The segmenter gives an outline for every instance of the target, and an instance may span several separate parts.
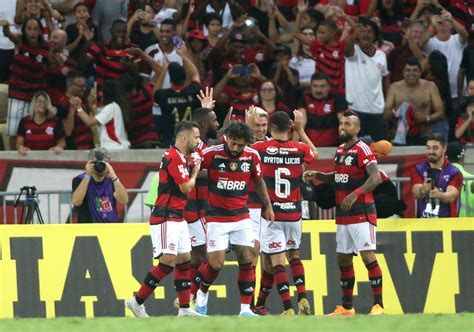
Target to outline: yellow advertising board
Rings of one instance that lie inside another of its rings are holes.
[[[85,224],[79,225],[0,225],[0,318],[24,317],[95,316],[123,316],[131,314],[124,310],[124,300],[130,298],[138,288],[146,273],[153,264],[148,224]],[[378,260],[383,272],[383,293],[386,312],[396,314],[412,312],[437,313],[474,312],[474,219],[441,219],[437,220],[399,219],[395,220],[381,220],[377,230]],[[333,221],[304,221],[301,257],[305,268],[308,297],[316,315],[330,312],[340,300],[339,276],[335,251],[335,226]],[[209,303],[209,314],[237,314],[239,309],[239,295],[236,281],[238,268],[234,254],[230,253],[226,264],[212,288]],[[177,314],[172,304],[176,296],[171,275],[160,285],[156,290],[153,298],[146,300],[147,310],[150,315]],[[354,257],[356,280],[354,303],[357,311],[361,313],[367,312],[372,304],[372,297],[366,269],[360,257]],[[272,294],[268,304],[274,313],[282,311],[277,294]],[[257,279],[257,291],[259,287],[259,273]]]

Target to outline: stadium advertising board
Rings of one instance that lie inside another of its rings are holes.
[[[111,225],[97,224],[83,225],[5,225],[0,227],[0,318],[80,316],[86,317],[131,315],[124,308],[124,300],[130,298],[153,263],[148,224],[125,224]],[[379,221],[377,238],[379,263],[383,271],[384,301],[387,313],[448,313],[474,311],[474,278],[472,264],[474,260],[474,219],[433,220],[399,219]],[[339,302],[340,292],[335,250],[335,226],[333,221],[304,221],[301,257],[305,266],[308,297],[316,314],[329,313]],[[236,279],[238,267],[233,253],[229,253],[229,260],[211,289],[209,304],[209,314],[237,314],[239,310],[239,297]],[[176,295],[170,275],[156,290],[155,295],[146,302],[147,310],[150,315],[176,315],[173,303]],[[366,270],[360,258],[356,257],[355,262],[356,280],[354,304],[358,313],[367,313],[373,300]],[[282,308],[274,288],[268,303],[272,313],[278,313]],[[291,292],[295,296],[295,289],[292,285]]]

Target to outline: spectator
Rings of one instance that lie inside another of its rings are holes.
[[[4,83],[8,81],[10,74],[10,67],[13,62],[15,50],[15,45],[9,38],[4,35],[2,30],[0,30],[0,57],[2,60],[0,63],[0,83]],[[2,1],[2,5],[0,9],[0,21],[7,21],[13,26],[14,19],[15,13],[16,0],[6,0]],[[11,27],[12,32],[16,32],[12,29]]]
[[[395,44],[388,40],[384,39],[380,37],[376,44],[378,50],[382,51],[387,56],[390,54],[395,47]],[[382,29],[382,25],[379,17],[375,16],[374,16],[369,19],[373,22],[376,23],[376,24],[379,29]]]
[[[456,127],[455,134],[456,139],[460,140],[461,143],[466,144],[474,144],[474,95],[467,98],[463,106],[463,110],[462,114],[458,118]],[[470,81],[473,83],[474,83],[474,81]]]
[[[421,61],[424,57],[419,45],[420,41],[426,30],[424,22],[420,20],[416,20],[409,25],[403,40],[402,45],[396,47],[387,57],[387,63],[390,74],[390,81],[391,83],[399,81],[403,79],[403,71],[406,61],[410,58],[414,57]]]
[[[442,52],[435,50],[428,55],[427,61],[425,61],[426,79],[434,83],[437,88],[443,104],[445,120],[433,124],[433,132],[438,132],[443,134],[447,139],[449,134],[449,139],[454,138],[454,130],[458,114],[458,110],[452,108],[453,106],[451,102],[451,92],[448,74],[448,62],[446,57]]]
[[[159,32],[159,28],[156,28],[153,21],[154,17],[154,11],[152,6],[148,4],[144,3],[145,4],[139,4],[137,9],[132,17],[128,20],[127,25],[127,32],[131,42],[137,45],[140,49],[145,50],[150,46],[158,43]]]
[[[158,44],[153,45],[149,47],[145,50],[145,53],[151,56],[159,65],[163,66],[166,59],[169,63],[173,62],[177,62],[178,64],[183,65],[183,60],[173,42],[176,37],[176,23],[171,19],[166,19],[161,23],[160,28],[160,36]],[[163,84],[162,88],[171,88],[169,73],[165,73]],[[157,76],[160,73],[156,73]],[[153,114],[157,115],[156,113]]]
[[[292,56],[292,52],[291,47],[285,44],[280,44],[275,50],[275,62],[272,68],[272,73],[271,77],[273,80],[281,90],[283,95],[283,98],[290,107],[293,108],[297,105],[297,90],[299,82],[298,71],[294,69],[290,68],[289,63]]]
[[[92,110],[89,100],[89,94],[86,85],[86,79],[82,73],[77,73],[69,75],[66,81],[67,88],[65,93],[60,99],[58,105],[58,116],[62,121],[66,137],[66,143],[67,149],[74,150],[90,150],[94,148],[93,137],[92,131],[82,120],[77,113],[77,107],[81,107],[86,113],[90,115]]]
[[[66,48],[67,38],[67,34],[64,30],[56,29],[51,32],[50,41],[51,47],[48,60],[49,64],[49,67],[45,78],[47,87],[46,91],[50,97],[54,106],[58,106],[59,101],[66,91],[66,79],[69,74],[75,71],[77,66],[75,61],[74,61],[69,57],[69,53]]]
[[[458,96],[462,98],[464,87],[464,81],[469,82],[474,80],[474,43],[471,42],[468,46],[465,47],[462,57],[458,72],[457,83],[458,81]]]
[[[96,44],[92,45],[88,53],[88,57],[96,65],[97,81],[97,94],[100,105],[102,105],[102,98],[101,93],[103,84],[107,80],[114,80],[118,79],[137,66],[136,58],[127,52],[127,48],[136,46],[127,41],[127,26],[125,21],[121,20],[115,20],[111,27],[111,40],[101,45]]]
[[[163,70],[158,78],[153,90],[154,101],[159,105],[163,115],[159,124],[159,131],[161,138],[161,147],[168,148],[174,143],[174,129],[176,125],[183,121],[190,121],[192,118],[192,110],[200,106],[197,96],[201,89],[199,74],[196,68],[189,58],[185,55],[183,50],[179,50],[184,62],[184,67],[175,62],[164,63]],[[171,88],[163,88],[164,75],[169,72],[171,84]]]
[[[73,12],[75,18],[75,22],[67,26],[66,31],[68,37],[67,46],[71,58],[77,63],[78,67],[85,75],[88,89],[94,88],[95,74],[95,69],[93,64],[88,61],[87,53],[92,43],[97,43],[99,39],[98,34],[98,30],[92,21],[90,15],[89,7],[81,2],[74,6]]]
[[[386,139],[387,135],[387,125],[383,118],[384,106],[384,91],[388,90],[389,82],[389,77],[387,67],[386,57],[384,53],[376,49],[374,44],[379,38],[379,29],[375,23],[366,19],[360,19],[358,25],[354,34],[348,37],[346,41],[345,55],[346,97],[349,104],[349,108],[359,114],[361,123],[361,131],[360,136],[370,135],[374,141]]]
[[[337,26],[335,22],[331,20],[325,20],[319,24],[316,35],[317,39],[314,40],[300,34],[295,34],[295,37],[299,39],[303,44],[311,46],[311,51],[316,63],[316,71],[326,73],[330,78],[331,92],[344,92],[344,52],[346,45],[344,41],[339,41],[336,34],[337,30]]]
[[[380,18],[381,28],[381,35],[382,39],[386,40],[392,43],[397,46],[401,44],[401,27],[404,15],[402,11],[403,9],[399,0],[373,0],[372,3],[376,2],[375,15]],[[371,17],[374,12],[369,9],[367,16]]]
[[[460,204],[459,197],[460,192],[463,182],[463,175],[455,166],[445,159],[446,155],[446,143],[444,137],[439,134],[431,134],[427,140],[427,160],[416,165],[411,174],[412,188],[413,197],[417,200],[417,218],[433,218],[458,217]]]
[[[294,69],[298,71],[299,85],[300,89],[305,89],[310,87],[311,77],[314,74],[316,66],[316,62],[312,56],[312,53],[309,46],[299,42],[297,42],[297,50],[295,56],[292,57],[289,64],[290,68]],[[311,41],[315,40],[315,33],[310,27],[306,27],[302,29],[301,34],[306,37]]]
[[[126,20],[127,16],[127,12],[128,4],[129,0],[101,0],[96,2],[93,11],[93,17],[94,21],[98,23],[99,41],[104,42],[110,40],[113,36],[114,32],[112,30],[114,25],[117,20]]]
[[[174,21],[179,21],[180,16],[180,12],[176,7],[176,0],[154,0],[153,3],[154,10],[156,14],[154,18],[154,24],[159,28],[163,22],[163,21],[171,19]]]
[[[282,111],[286,112],[290,114],[290,108],[286,104],[281,101],[281,95],[280,90],[274,82],[270,80],[266,80],[260,84],[258,96],[258,101],[257,106],[258,106],[268,113],[269,117],[273,113],[277,111]]]
[[[204,62],[209,52],[208,47],[208,43],[207,39],[204,34],[201,30],[193,30],[187,33],[187,43],[189,52],[189,56],[191,60],[198,70],[200,75],[201,82],[206,86],[212,86],[212,72],[208,71],[206,67]]]
[[[64,131],[62,124],[56,117],[56,108],[52,106],[49,96],[43,91],[38,91],[33,97],[29,109],[29,114],[22,119],[19,125],[16,143],[16,148],[21,155],[26,155],[29,150],[50,150],[57,154],[61,153],[64,149],[66,145]]]
[[[348,105],[343,95],[336,93],[330,93],[330,78],[326,73],[319,72],[314,74],[311,79],[311,83],[310,92],[305,94],[300,101],[298,107],[303,114],[306,120],[305,131],[311,141],[317,143],[318,147],[333,146],[337,146],[340,144],[339,135],[339,121],[343,113],[348,109]]]
[[[216,45],[221,35],[222,31],[222,20],[220,16],[218,14],[214,13],[209,13],[205,15],[204,20],[204,26],[207,30],[208,32],[207,39],[210,46],[213,47]]]
[[[244,12],[240,5],[236,1],[230,0],[208,0],[204,1],[200,1],[199,5],[197,5],[194,15],[194,17],[198,18],[203,17],[208,13],[217,13],[221,18],[223,23],[222,26],[224,29],[228,29],[233,24],[236,19],[244,14]],[[204,34],[207,34],[206,29]]]
[[[43,40],[41,32],[41,22],[37,19],[33,18],[29,18],[24,23],[21,30],[21,36],[10,31],[8,20],[1,20],[0,25],[3,26],[3,33],[8,38],[19,48],[17,53],[15,54],[13,63],[10,69],[10,74],[8,96],[9,100],[8,104],[7,123],[7,133],[10,137],[10,144],[12,149],[16,148],[15,138],[20,120],[26,115],[31,100],[36,92],[46,88],[45,81],[46,67],[49,54],[49,44]]]
[[[128,195],[125,188],[116,174],[110,163],[110,154],[106,148],[98,148],[90,151],[88,161],[85,166],[85,172],[73,178],[72,183],[72,202],[76,210],[78,223],[115,223],[119,222],[117,203],[124,205],[128,203]]]
[[[276,50],[276,46],[266,35],[262,33],[256,21],[252,19],[244,21],[247,23],[242,32],[246,35],[247,44],[244,53],[244,62],[257,64],[262,72],[267,76],[272,71],[271,54]]]
[[[48,40],[50,33],[55,29],[60,27],[58,22],[63,22],[64,18],[60,15],[58,11],[54,10],[48,2],[47,0],[17,0],[16,8],[15,23],[21,25],[26,23],[27,19],[32,18],[38,19],[40,22],[41,31],[44,40]]]
[[[434,131],[433,124],[444,120],[444,116],[443,104],[437,88],[435,84],[420,78],[422,72],[420,62],[414,58],[410,58],[405,65],[403,74],[404,79],[391,85],[388,91],[387,98],[385,105],[384,118],[388,121],[392,120],[395,114],[399,119],[397,125],[394,143],[401,145],[424,145],[429,134]],[[446,135],[443,136],[447,139]]]
[[[465,180],[463,185],[462,190],[460,194],[460,204],[459,217],[474,217],[474,180]],[[448,159],[462,174],[465,179],[468,177],[473,177],[474,175],[466,171],[464,167],[464,162],[465,150],[463,146],[460,142],[452,142],[448,144],[447,151],[447,155]]]
[[[117,81],[107,81],[103,87],[103,100],[104,106],[99,110],[97,115],[93,117],[85,112],[81,105],[73,105],[82,121],[89,127],[99,125],[99,138],[101,147],[112,150],[121,149],[128,149],[130,145],[127,132],[130,132],[130,127],[132,115],[125,92]]]
[[[159,142],[159,136],[154,124],[152,111],[153,107],[153,86],[151,83],[139,89],[137,89],[138,76],[125,75],[120,79],[120,83],[126,92],[128,97],[129,106],[133,115],[130,120],[131,120],[129,138],[131,143],[131,147],[135,149],[151,149],[156,147]]]
[[[424,48],[425,53],[429,55],[433,50],[438,50],[445,55],[448,60],[448,66],[449,82],[451,90],[451,98],[453,99],[451,102],[452,109],[457,109],[458,105],[457,100],[458,96],[457,83],[457,79],[458,71],[461,61],[463,49],[468,38],[468,34],[465,28],[452,17],[451,13],[443,9],[441,15],[433,15],[431,20],[432,28],[437,34],[433,37],[429,39],[430,35],[426,34],[420,45]],[[453,27],[456,33],[452,35]]]
[[[245,110],[256,103],[258,98],[258,93],[257,86],[266,79],[261,73],[257,65],[253,64],[247,66],[237,65],[229,69],[227,73],[218,84],[214,87],[214,97],[217,101],[217,102],[225,105],[224,109],[233,108],[232,115],[236,120],[243,121],[245,118]]]

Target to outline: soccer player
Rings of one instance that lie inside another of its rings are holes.
[[[207,313],[208,290],[210,286],[217,277],[224,264],[226,250],[228,249],[229,243],[234,247],[239,265],[238,284],[240,292],[241,303],[240,316],[258,316],[250,310],[250,304],[255,286],[255,274],[252,264],[255,238],[247,204],[248,196],[248,183],[253,180],[256,191],[266,208],[266,219],[272,223],[274,219],[273,211],[262,175],[260,158],[257,151],[246,146],[253,140],[253,135],[249,126],[241,122],[234,122],[225,130],[225,143],[207,148],[203,152],[202,168],[208,169],[209,186],[208,207],[206,214],[208,231],[207,238],[208,264],[202,264],[199,270],[199,276],[201,280],[200,288],[197,293],[195,307],[196,311],[202,314]]]
[[[371,315],[379,315],[384,313],[382,298],[382,272],[377,262],[375,253],[376,247],[376,213],[374,200],[371,191],[381,183],[381,179],[375,156],[369,146],[358,139],[358,134],[360,130],[360,121],[356,112],[348,111],[343,114],[339,124],[339,134],[342,144],[337,149],[335,159],[335,171],[330,173],[324,173],[316,171],[308,171],[303,174],[303,181],[315,178],[321,181],[329,183],[335,183],[336,195],[336,217],[337,231],[336,236],[338,264],[340,269],[340,280],[343,294],[342,301],[330,315],[356,315],[353,306],[353,289],[355,282],[355,275],[353,267],[353,255],[359,253],[367,268],[374,297],[374,304],[370,312]]]
[[[205,263],[207,254],[206,247],[206,225],[205,214],[207,206],[208,188],[208,179],[206,170],[201,170],[198,175],[194,189],[189,193],[184,215],[186,222],[187,220],[192,249],[191,254],[191,301],[195,298],[197,290],[199,289],[199,278],[196,278],[201,264]],[[204,150],[209,139],[216,139],[219,125],[216,114],[211,108],[202,107],[194,110],[191,118],[198,124],[201,135],[197,150],[200,151]],[[201,90],[201,96],[210,97],[212,101],[212,92],[209,96],[209,91],[207,88],[205,94]]]
[[[200,168],[198,158],[190,176],[188,170],[185,156],[192,153],[198,144],[200,135],[198,125],[193,122],[183,121],[176,128],[176,141],[175,146],[167,150],[164,155],[160,167],[160,181],[158,189],[158,196],[150,218],[150,226],[154,257],[159,259],[159,265],[150,270],[136,295],[126,302],[126,307],[131,310],[136,317],[148,317],[143,302],[152,294],[158,283],[175,269],[174,282],[179,301],[179,311],[178,316],[201,316],[189,308],[190,296],[190,255],[191,247],[188,228],[183,216],[186,203],[186,196],[195,186],[196,178]]]
[[[290,262],[293,279],[298,291],[298,301],[299,315],[310,315],[310,306],[306,296],[304,278],[304,269],[299,256],[299,246],[301,242],[301,222],[302,216],[301,201],[302,197],[301,190],[301,176],[303,172],[302,163],[311,163],[316,159],[317,151],[315,147],[304,132],[304,123],[302,111],[294,111],[295,120],[293,128],[299,135],[303,142],[288,141],[293,124],[287,112],[277,111],[270,117],[270,131],[273,139],[255,143],[252,147],[259,152],[262,162],[262,169],[275,214],[275,222],[271,225],[267,223],[265,219],[262,220],[261,251],[270,257],[272,268],[272,272],[284,309],[283,315],[293,316],[295,313],[291,303],[288,278],[285,269],[285,257]],[[271,289],[271,284],[266,287]],[[263,272],[268,274],[268,270]]]

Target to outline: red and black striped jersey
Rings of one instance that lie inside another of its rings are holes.
[[[369,146],[362,141],[358,141],[348,149],[342,144],[337,149],[335,159],[335,179],[336,201],[336,224],[354,224],[364,222],[369,222],[376,225],[376,211],[373,196],[371,192],[361,194],[353,205],[350,211],[343,211],[340,206],[344,198],[349,194],[364,184],[367,179],[368,175],[365,168],[372,163],[377,163],[375,156]]]
[[[400,0],[400,4],[403,12],[404,17],[405,17],[409,18],[413,12],[416,6],[417,2],[417,0]]]
[[[307,144],[301,142],[289,141],[281,141],[272,139],[267,141],[256,142],[252,147],[259,152],[262,164],[262,170],[269,195],[275,215],[275,220],[280,221],[298,221],[302,219],[301,201],[302,197],[301,188],[301,178],[303,170],[302,163],[312,163],[315,159],[314,153]]]
[[[248,207],[252,209],[261,209],[262,207],[262,202],[255,190],[255,187],[252,181],[248,183],[249,198],[248,199]],[[267,136],[265,136],[265,141],[272,139]]]
[[[207,208],[208,186],[208,178],[199,176],[196,178],[196,182],[195,186],[188,195],[184,215],[184,219],[189,223],[194,222],[205,216],[205,212]],[[202,156],[203,152],[207,145],[202,141],[200,141],[197,147],[194,152]],[[192,158],[192,156],[189,157]]]
[[[60,139],[64,139],[65,135],[62,123],[55,117],[47,119],[41,124],[36,123],[31,116],[26,116],[20,121],[17,136],[24,138],[24,146],[32,150],[47,150],[57,145],[57,143]]]
[[[152,88],[150,83],[147,87],[132,93],[127,97],[133,113],[131,121],[132,130],[129,135],[129,138],[132,145],[138,145],[150,140],[154,141],[158,140],[159,136],[155,128],[152,111],[154,102],[153,103]]]
[[[316,39],[311,43],[311,52],[316,61],[316,71],[326,73],[330,78],[331,91],[342,93],[344,92],[344,69],[345,59],[344,57],[345,41],[336,41],[331,44],[326,45],[322,44]]]
[[[98,91],[101,91],[102,87],[106,80],[113,80],[121,78],[121,77],[128,72],[122,63],[125,60],[130,59],[130,61],[135,61],[136,57],[132,56],[126,52],[126,48],[137,47],[137,46],[129,42],[125,42],[123,49],[117,50],[112,48],[109,40],[103,45],[94,44],[91,46],[87,55],[92,60],[96,67],[96,79]]]
[[[207,147],[203,152],[203,160],[200,167],[208,169],[209,188],[208,201],[208,207],[206,213],[206,218],[207,222],[234,222],[249,218],[248,205],[248,183],[253,180],[262,178],[261,162],[258,152],[247,146],[239,157],[233,157],[228,155],[223,144]]]
[[[339,134],[338,132],[339,122],[337,114],[345,111],[349,108],[347,102],[344,96],[336,93],[337,94],[329,94],[326,99],[318,100],[312,97],[311,94],[304,94],[299,102],[298,107],[306,110],[307,123],[305,129],[305,131],[311,141],[318,145],[318,147],[339,146]]]
[[[184,210],[186,203],[186,195],[180,190],[179,185],[184,183],[190,180],[186,159],[184,154],[179,151],[175,146],[166,150],[160,165],[159,178],[158,195],[150,219],[150,224],[158,224],[167,221],[175,221],[179,222],[184,221]]]
[[[9,90],[8,95],[9,98],[30,102],[34,94],[38,91],[46,89],[46,83],[45,79],[46,71],[46,65],[48,60],[50,44],[46,42],[41,42],[38,46],[34,47],[24,43],[20,47],[17,53],[15,54],[13,62],[10,68]]]

